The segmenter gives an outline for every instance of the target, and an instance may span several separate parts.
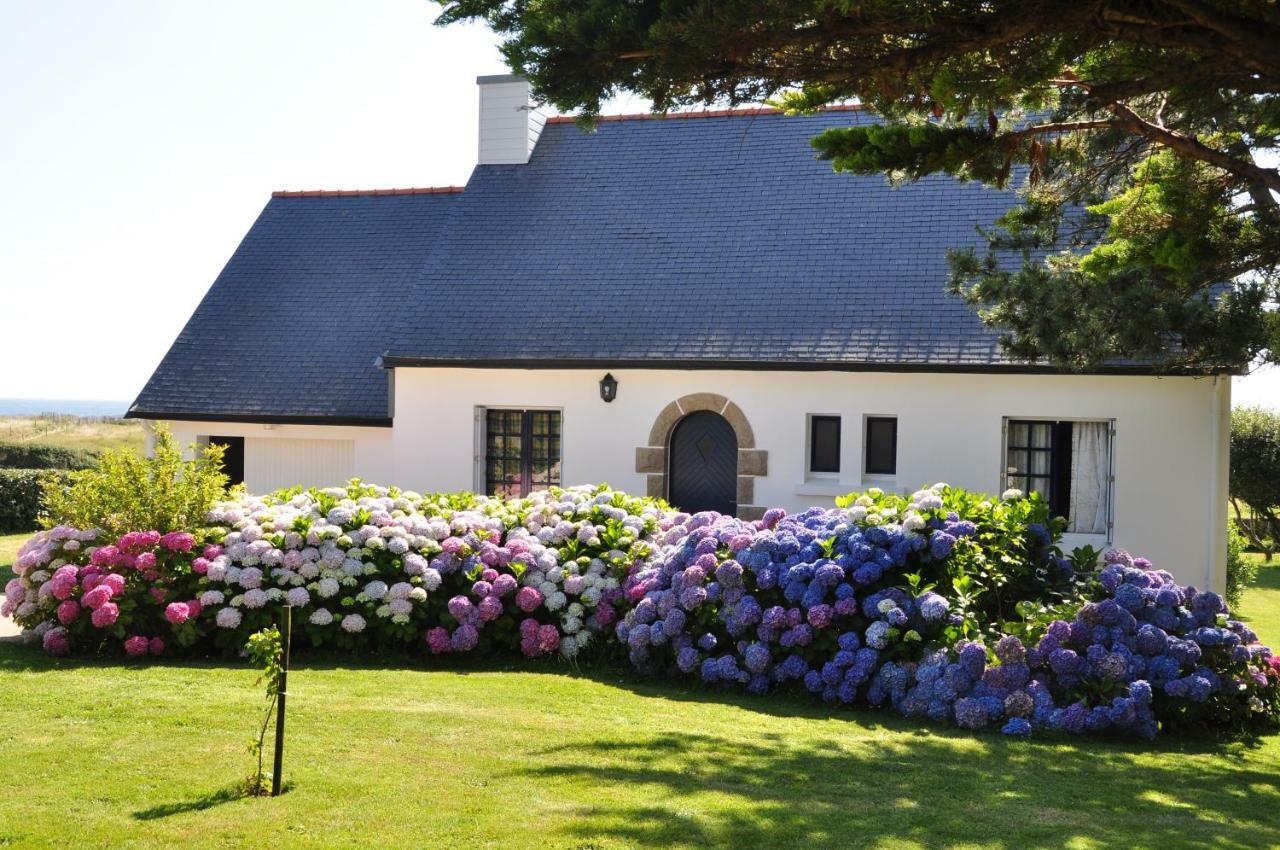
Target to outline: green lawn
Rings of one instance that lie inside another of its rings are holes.
[[[10,579],[14,576],[12,569],[12,565],[16,559],[19,547],[32,536],[32,532],[9,535],[0,535],[0,589]]]
[[[750,698],[645,682],[626,673],[583,675],[551,664],[463,670],[307,663],[292,674],[286,776],[293,788],[279,800],[236,798],[233,786],[250,769],[245,747],[259,702],[251,671],[234,664],[174,663],[153,666],[50,660],[34,649],[0,643],[0,712],[9,726],[0,738],[0,762],[13,779],[0,799],[0,846],[366,846],[611,848],[640,846],[1052,848],[1280,847],[1280,735],[1249,744],[1162,741],[1154,746],[1094,740],[1035,742],[925,727],[884,713],[836,711],[803,700]],[[1268,566],[1243,607],[1264,637],[1280,639],[1280,568]]]

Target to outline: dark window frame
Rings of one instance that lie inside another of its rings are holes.
[[[493,407],[483,409],[484,467],[485,492],[490,495],[501,493],[512,496],[526,496],[535,489],[544,489],[562,484],[562,411],[554,409],[526,409]]]
[[[809,458],[808,471],[812,473],[839,473],[841,468],[841,454],[842,424],[841,417],[837,415],[811,414],[809,418]],[[834,466],[820,464],[817,456],[818,452],[818,426],[825,423],[835,423]]]
[[[898,416],[869,415],[864,418],[863,475],[896,476],[898,442]],[[872,430],[873,424],[891,423],[892,428],[890,446],[890,452],[891,462],[887,467],[877,466],[873,468],[871,453],[872,447]]]
[[[1009,418],[1006,422],[1005,455],[1006,484],[1029,494],[1036,489],[1035,482],[1043,482],[1052,515],[1070,519],[1070,498],[1072,467],[1072,441],[1074,422],[1070,420],[1020,419]],[[1048,426],[1048,446],[1035,446],[1034,434],[1036,426]],[[1033,472],[1036,464],[1031,461],[1034,455],[1047,455],[1046,472]],[[1020,468],[1014,459],[1014,452],[1026,452],[1026,468]],[[1022,426],[1027,427],[1025,444],[1015,441],[1015,431]]]

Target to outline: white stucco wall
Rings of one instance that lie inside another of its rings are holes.
[[[1224,577],[1229,378],[815,372],[612,370],[619,383],[617,400],[608,405],[599,398],[598,382],[604,370],[540,370],[399,368],[395,380],[395,424],[391,429],[173,423],[175,433],[185,441],[208,433],[246,436],[246,482],[252,491],[279,473],[263,459],[274,439],[351,439],[353,475],[419,490],[475,489],[479,462],[476,411],[480,406],[562,409],[563,481],[568,484],[605,482],[636,493],[646,492],[646,475],[636,472],[636,448],[649,445],[649,431],[662,408],[679,397],[705,391],[725,396],[741,408],[754,432],[756,449],[768,451],[768,474],[755,479],[753,504],[797,510],[816,504],[829,506],[837,494],[873,485],[907,491],[939,481],[998,494],[1004,465],[1002,426],[1005,418],[1107,419],[1115,421],[1113,543],[1150,558],[1185,582],[1222,589]],[[842,416],[841,473],[836,481],[806,482],[806,418],[810,413]],[[897,475],[889,481],[861,477],[863,416],[892,415],[898,418]]]
[[[245,437],[245,485],[250,492],[261,493],[298,484],[310,486],[338,486],[355,477],[372,482],[397,481],[390,452],[391,428],[245,424],[175,421],[167,423],[176,439],[185,446],[212,435]]]

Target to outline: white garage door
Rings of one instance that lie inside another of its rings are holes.
[[[247,438],[245,442],[245,484],[250,492],[259,494],[297,485],[324,487],[344,485],[354,474],[354,440]]]

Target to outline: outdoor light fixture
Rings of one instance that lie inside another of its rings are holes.
[[[600,395],[603,401],[607,403],[611,402],[616,398],[618,382],[609,372],[599,381],[600,391]]]

